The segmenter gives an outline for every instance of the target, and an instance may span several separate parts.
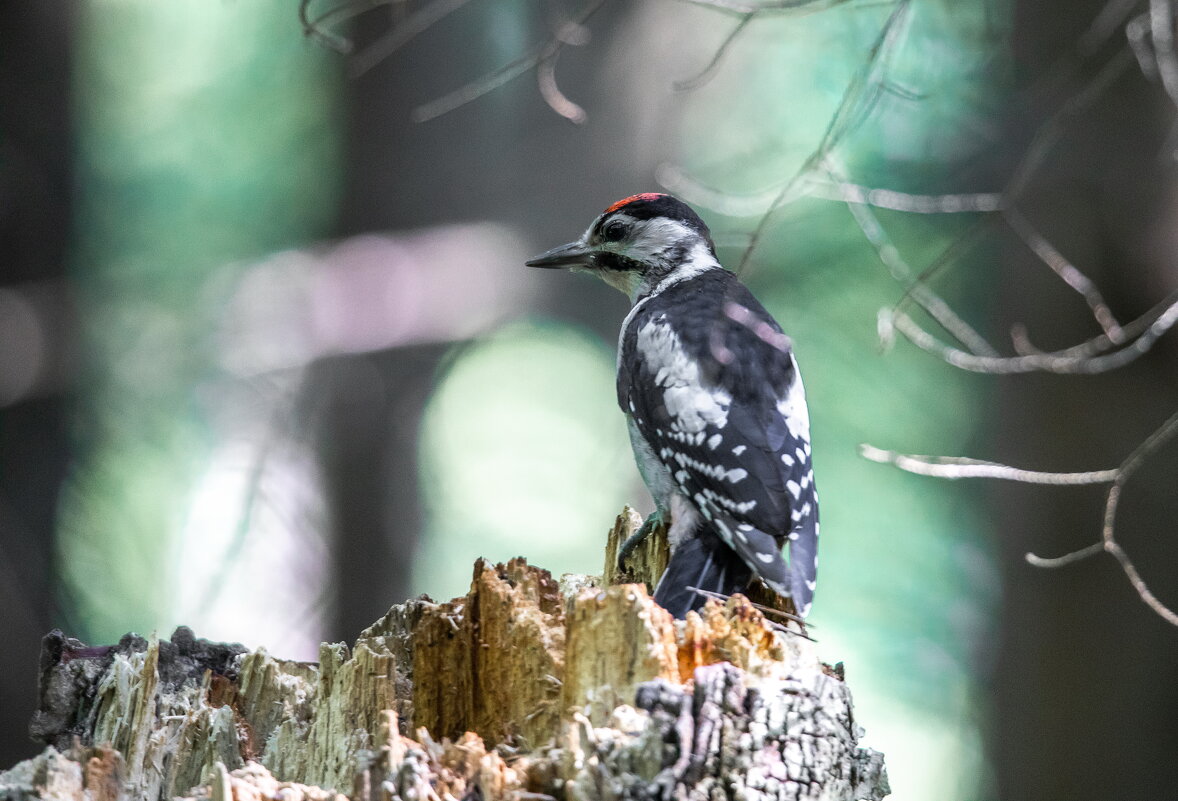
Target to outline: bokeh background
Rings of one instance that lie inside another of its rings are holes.
[[[1026,565],[1024,553],[1061,554],[1099,537],[1102,490],[937,481],[862,460],[859,442],[915,453],[962,454],[1050,471],[1113,468],[1178,406],[1174,334],[1130,366],[1103,376],[980,376],[956,370],[904,342],[881,349],[876,314],[904,297],[906,263],[982,333],[1007,351],[1011,324],[1024,322],[1038,347],[1060,348],[1099,333],[1088,309],[1007,228],[976,213],[917,214],[877,208],[875,244],[828,183],[781,193],[820,147],[854,184],[927,194],[1001,191],[1033,143],[1046,141],[1019,206],[1053,245],[1096,281],[1122,321],[1138,316],[1177,286],[1174,108],[1148,58],[1149,12],[1168,14],[1169,3],[1110,0],[828,2],[746,16],[705,2],[357,2],[328,17],[323,37],[305,37],[295,0],[0,0],[0,766],[37,752],[23,731],[34,706],[39,636],[56,625],[93,644],[189,624],[198,634],[312,659],[321,640],[346,640],[406,596],[463,594],[474,558],[524,557],[555,572],[600,572],[604,535],[624,503],[649,511],[613,397],[613,347],[626,299],[587,277],[526,270],[525,257],[575,237],[607,203],[631,193],[668,187],[695,204],[714,230],[721,260],[739,271],[792,336],[807,381],[823,510],[822,572],[813,618],[824,659],[845,662],[869,744],[884,751],[898,800],[1171,798],[1178,794],[1178,632],[1145,608],[1108,557],[1048,573]],[[1126,491],[1120,526],[1125,544],[1161,601],[1178,605],[1177,448],[1163,449]]]

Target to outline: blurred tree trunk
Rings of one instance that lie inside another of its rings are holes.
[[[0,656],[0,765],[34,753],[19,721],[31,714],[35,704],[27,692],[32,682],[36,635],[50,627],[55,618],[52,570],[56,501],[70,461],[68,417],[71,398],[63,393],[73,356],[73,326],[62,291],[72,204],[70,76],[75,0],[50,3],[0,3],[0,610],[0,641],[7,643]]]
[[[1155,679],[1176,674],[1178,642],[1173,628],[1145,608],[1111,558],[1099,558],[1049,573],[1028,566],[1024,554],[1060,555],[1098,539],[1104,489],[1053,490],[1006,484],[991,487],[1003,552],[1004,592],[1001,637],[990,684],[994,710],[989,740],[999,797],[1008,801],[1173,797],[1178,784],[1178,684]],[[1136,317],[1178,286],[1175,268],[1173,106],[1159,82],[1147,79],[1133,60],[1084,113],[1070,120],[1027,192],[1020,209],[1053,245],[1097,284],[1120,321]],[[1017,376],[1001,378],[999,462],[1045,469],[1101,469],[1115,466],[1178,407],[1174,378],[1175,338],[1171,332],[1146,356],[1122,369],[1096,376]],[[1083,56],[1080,43],[1092,22],[1111,11],[1132,18],[1144,5],[1052,1],[1017,3],[1013,47],[1022,104],[1012,114],[1012,147],[1021,148],[1063,103],[1092,83],[1105,64],[1128,46],[1122,23],[1100,50]],[[1173,520],[1178,457],[1167,447],[1127,486],[1118,516],[1119,536],[1155,594],[1171,606],[1178,597]],[[1036,346],[1049,349],[1089,337],[1099,330],[1084,303],[1061,290],[1054,275],[1014,238],[1002,254],[1004,296],[997,331],[1024,322]]]

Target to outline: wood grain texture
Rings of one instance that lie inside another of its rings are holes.
[[[55,632],[45,639],[41,677],[41,707],[31,729],[48,746],[41,755],[0,774],[0,799],[148,800],[177,798],[444,801],[576,801],[741,798],[764,800],[881,798],[888,792],[881,754],[859,748],[850,692],[840,676],[819,662],[812,643],[769,622],[741,595],[676,621],[652,601],[643,583],[606,585],[594,577],[565,576],[558,584],[548,572],[516,559],[502,565],[476,562],[468,594],[441,604],[424,597],[395,606],[352,644],[324,644],[317,664],[294,662],[234,646],[198,640],[184,628],[165,641],[128,636],[115,646],[91,647]],[[623,514],[613,540],[635,525],[635,516]]]

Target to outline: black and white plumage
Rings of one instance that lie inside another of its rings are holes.
[[[679,618],[706,601],[692,587],[727,594],[744,590],[754,573],[779,594],[791,597],[801,616],[808,614],[815,586],[817,561],[818,501],[812,469],[809,421],[802,382],[789,342],[778,324],[734,275],[719,266],[707,226],[688,206],[668,195],[650,193],[629,197],[606,208],[581,239],[527,262],[536,267],[567,266],[591,271],[630,296],[633,306],[622,325],[618,354],[617,395],[627,421],[637,464],[662,519],[670,518],[671,561],[655,592],[656,600]],[[789,542],[789,564],[782,558],[781,547]]]

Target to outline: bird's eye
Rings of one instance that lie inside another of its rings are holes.
[[[627,228],[625,224],[620,221],[614,220],[607,224],[602,231],[602,236],[605,241],[612,242],[617,242],[624,238],[627,232]]]

